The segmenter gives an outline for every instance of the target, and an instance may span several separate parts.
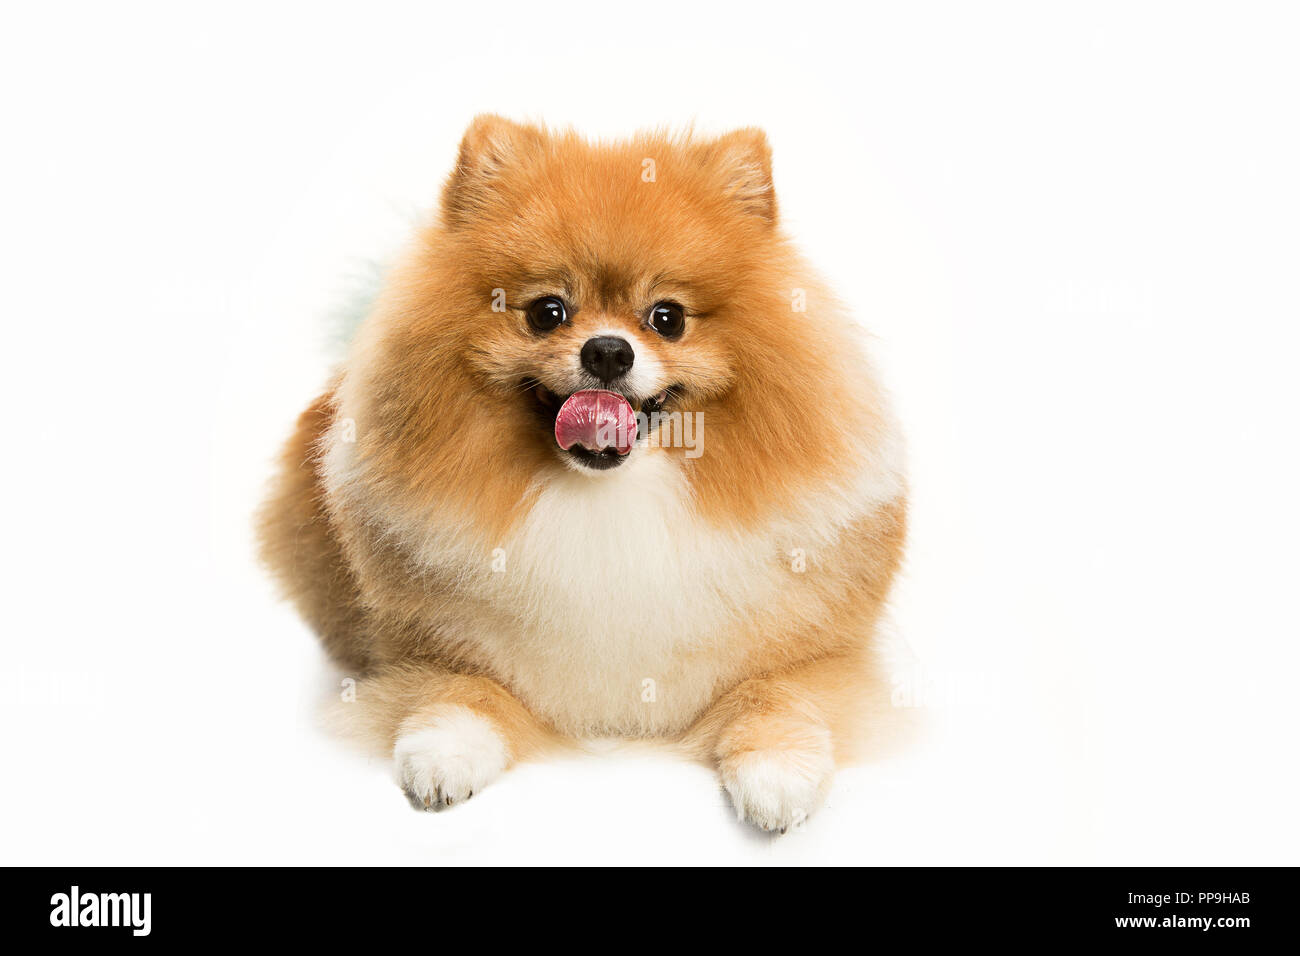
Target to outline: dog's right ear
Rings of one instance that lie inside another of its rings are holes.
[[[456,165],[444,187],[442,209],[445,222],[453,227],[473,219],[490,200],[496,183],[505,169],[518,164],[540,149],[544,142],[544,132],[536,127],[517,123],[495,114],[481,114],[472,121],[461,142]]]

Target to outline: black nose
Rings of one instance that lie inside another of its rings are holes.
[[[625,339],[611,336],[600,336],[589,339],[581,349],[580,356],[582,367],[605,383],[609,383],[630,369],[634,361],[634,352],[631,346]]]

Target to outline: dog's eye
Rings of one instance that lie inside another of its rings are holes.
[[[651,311],[649,319],[649,324],[653,330],[664,337],[671,338],[679,336],[684,329],[685,321],[684,309],[675,302],[662,302],[656,304]]]
[[[559,298],[547,296],[539,299],[530,304],[527,309],[527,314],[530,325],[535,329],[543,332],[552,330],[567,320],[567,312],[564,304]]]

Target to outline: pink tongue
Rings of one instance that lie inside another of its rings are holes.
[[[629,454],[634,444],[638,429],[635,414],[630,404],[619,394],[607,390],[589,389],[576,392],[567,399],[558,412],[555,423],[555,437],[560,447],[567,450],[577,443],[590,451],[596,452],[612,447],[621,455]]]

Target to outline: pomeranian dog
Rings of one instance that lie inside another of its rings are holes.
[[[488,115],[469,126],[436,216],[389,275],[336,378],[301,417],[260,520],[262,555],[336,662],[358,678],[350,713],[392,753],[398,780],[415,807],[433,810],[467,800],[513,764],[557,746],[597,737],[666,738],[714,763],[739,816],[768,831],[796,826],[823,801],[834,772],[872,732],[864,712],[879,686],[872,640],[903,549],[906,495],[897,432],[856,326],[779,229],[768,142],[761,131],[747,128],[713,139],[657,134],[604,144]]]

